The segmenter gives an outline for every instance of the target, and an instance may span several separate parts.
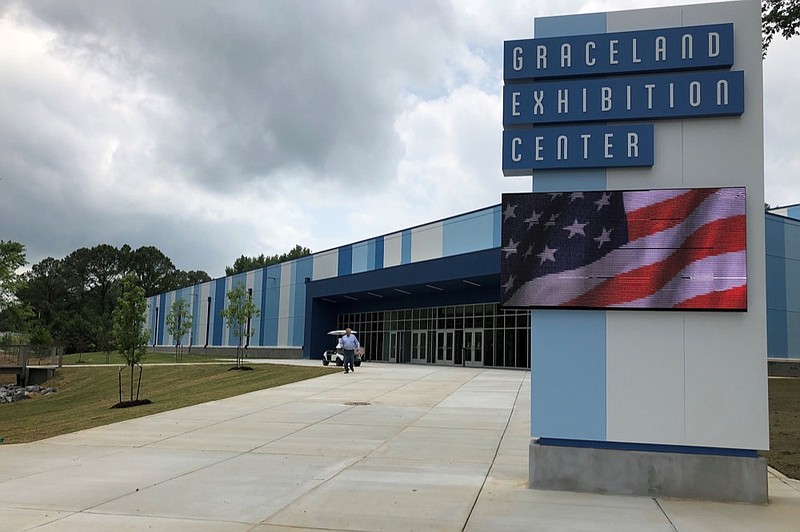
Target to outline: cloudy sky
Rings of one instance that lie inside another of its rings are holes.
[[[182,270],[202,270],[217,278],[238,256],[282,253],[299,244],[318,251],[499,203],[501,193],[530,190],[529,179],[501,176],[502,40],[530,38],[533,17],[690,3],[653,0],[562,1],[522,0],[294,0],[93,0],[0,0],[0,239],[24,243],[30,264],[102,243],[157,246]],[[800,202],[800,68],[800,38],[788,41],[776,38],[764,63],[765,109],[766,201],[775,206]]]

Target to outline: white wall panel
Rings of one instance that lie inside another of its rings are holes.
[[[763,197],[762,96],[759,3],[750,1],[613,13],[608,13],[608,31],[734,22],[735,64],[731,70],[745,70],[745,113],[740,117],[656,121],[655,135],[655,166],[648,170],[607,170],[608,189],[747,186],[748,306],[747,313],[675,312],[607,312],[608,362],[608,439],[613,440],[753,449],[765,449],[768,443],[766,360],[766,301]],[[681,397],[675,396],[682,386]]]
[[[655,313],[639,312],[608,312],[606,316],[607,332],[607,439],[611,441],[638,442],[686,445],[684,399],[685,390],[683,336],[684,316],[678,313],[658,313],[658,318],[654,323]]]
[[[289,322],[291,306],[291,289],[294,281],[292,273],[292,262],[285,262],[281,264],[280,281],[280,297],[278,313],[278,323],[277,346],[283,346],[289,345]]]
[[[411,261],[415,262],[439,258],[443,257],[442,256],[443,234],[441,222],[437,222],[413,229],[411,233]]]
[[[400,265],[402,257],[402,233],[393,233],[395,234],[388,235],[384,237],[384,267],[390,267]]]
[[[338,250],[333,250],[313,255],[313,280],[317,280],[334,277],[338,276]],[[282,277],[285,271],[282,269]]]

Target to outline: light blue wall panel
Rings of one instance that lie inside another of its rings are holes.
[[[606,440],[606,324],[604,312],[557,310],[537,310],[532,312],[531,325],[532,358],[531,363],[531,436],[538,437],[602,441]]]
[[[352,273],[358,273],[370,270],[374,268],[374,241],[370,240],[357,243],[352,245]],[[373,266],[370,268],[370,248],[372,248],[372,260]]]
[[[605,311],[560,311],[536,310],[531,313],[531,435],[537,437],[606,441],[606,326]],[[580,190],[602,190],[606,188],[606,174],[604,170],[552,171],[536,172],[532,180],[532,191],[537,192]],[[606,14],[594,14],[535,19],[534,38],[606,32]]]
[[[297,259],[294,264],[294,273],[295,285],[292,293],[293,305],[293,322],[290,323],[290,345],[297,346],[302,346],[304,341],[305,318],[306,304],[306,287],[305,278],[311,278],[313,270],[313,261],[311,257]]]
[[[598,33],[604,33],[606,30],[606,13],[593,13],[591,14],[585,14],[569,15],[554,17],[545,17],[534,19],[534,38],[540,38]]]
[[[606,171],[602,169],[588,170],[576,174],[575,171],[559,171],[537,172],[533,178],[533,190],[537,192],[580,191],[606,190]]]
[[[412,234],[410,229],[402,231],[401,256],[401,264],[408,264],[411,262],[412,250]]]
[[[442,256],[449,256],[472,252],[496,247],[494,240],[495,226],[495,209],[499,217],[500,207],[485,209],[442,221]]]
[[[500,206],[497,206],[492,209],[493,231],[493,247],[500,247],[501,243],[502,231],[502,225],[501,210]]]

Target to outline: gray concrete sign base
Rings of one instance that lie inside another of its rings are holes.
[[[583,492],[607,494],[666,497],[706,500],[743,502],[762,504],[768,503],[767,463],[763,457],[742,457],[570,447],[542,445],[532,439],[529,448],[529,487],[536,489]]]

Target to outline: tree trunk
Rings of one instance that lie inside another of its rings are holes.
[[[133,364],[129,367],[131,368],[130,379],[130,401],[133,402],[133,390],[134,370],[134,366]]]

